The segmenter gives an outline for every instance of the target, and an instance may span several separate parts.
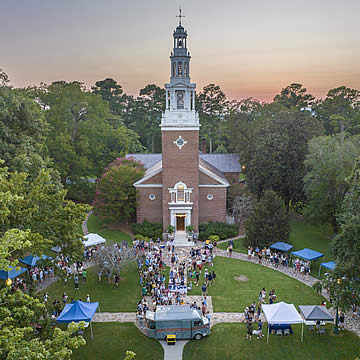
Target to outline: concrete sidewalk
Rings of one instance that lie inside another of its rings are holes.
[[[182,356],[184,347],[189,340],[177,340],[175,345],[168,345],[166,341],[162,340],[159,341],[162,346],[164,350],[164,360],[182,360]]]

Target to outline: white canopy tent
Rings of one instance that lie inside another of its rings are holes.
[[[83,241],[85,247],[95,246],[96,245],[101,244],[106,242],[106,239],[105,239],[99,235],[94,233],[90,233],[86,235],[83,237],[87,240]]]
[[[304,321],[298,312],[293,304],[288,304],[284,302],[281,302],[273,304],[263,304],[262,309],[268,324],[295,324],[302,323],[302,328],[301,341],[303,341],[303,323]],[[269,340],[269,325],[268,329],[267,344]]]

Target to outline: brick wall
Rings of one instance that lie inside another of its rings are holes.
[[[163,221],[164,231],[166,230],[166,226],[170,223],[169,203],[170,199],[168,188],[172,188],[176,183],[180,181],[186,184],[188,188],[193,188],[192,196],[191,200],[193,203],[191,223],[197,231],[198,227],[198,212],[199,214],[198,203],[199,165],[199,131],[195,130],[185,131],[170,131],[166,130],[162,132],[162,161],[163,205]],[[180,150],[174,142],[180,135],[187,143]]]
[[[204,188],[199,188],[199,223],[213,221],[226,222],[226,187],[215,187],[213,188],[209,187]],[[208,194],[213,194],[213,199],[208,201],[207,196]]]
[[[162,188],[138,188],[139,194],[138,204],[137,209],[137,222],[142,222],[146,219],[150,222],[162,223]],[[150,194],[155,194],[156,197],[155,200],[150,200],[149,197]]]
[[[162,173],[160,172],[149,179],[141,183],[144,184],[162,184]]]

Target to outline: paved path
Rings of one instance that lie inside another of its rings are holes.
[[[162,346],[164,350],[164,360],[182,360],[182,356],[184,347],[189,340],[177,340],[175,345],[167,345],[167,341],[161,340],[159,341]]]

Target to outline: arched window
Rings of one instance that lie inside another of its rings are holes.
[[[171,203],[190,203],[191,201],[191,194],[193,189],[192,188],[188,188],[185,183],[179,182],[175,184],[174,188],[169,188],[169,190],[171,197]]]
[[[188,76],[188,64],[186,61],[184,64],[184,75],[187,76]]]
[[[178,76],[182,76],[183,75],[183,71],[182,62],[178,62]]]

